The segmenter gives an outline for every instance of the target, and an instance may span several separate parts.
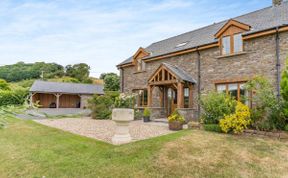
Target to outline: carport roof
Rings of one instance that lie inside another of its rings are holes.
[[[54,82],[42,81],[38,80],[36,81],[35,81],[29,91],[31,92],[48,93],[58,93],[77,94],[104,94],[103,87],[103,85],[89,84],[69,83],[58,82]]]

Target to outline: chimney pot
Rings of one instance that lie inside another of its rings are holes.
[[[272,0],[273,6],[278,6],[282,4],[283,0]]]

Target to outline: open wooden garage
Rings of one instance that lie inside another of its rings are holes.
[[[30,89],[30,103],[39,105],[39,107],[44,108],[87,108],[88,99],[92,97],[95,94],[102,95],[104,94],[103,89],[103,85],[86,84],[70,83],[53,82],[41,81],[35,81]]]

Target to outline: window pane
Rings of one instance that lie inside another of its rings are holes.
[[[219,93],[223,93],[221,92],[226,93],[226,85],[224,84],[219,85],[215,86],[217,87],[217,92]]]
[[[142,65],[142,60],[140,59],[138,60],[137,61],[137,71],[141,71]]]
[[[243,46],[242,35],[241,34],[238,34],[234,35],[234,52],[239,52],[243,51]]]
[[[184,108],[188,108],[189,106],[189,88],[184,88]]]
[[[229,36],[225,37],[223,37],[222,40],[222,46],[223,44],[222,49],[222,54],[226,55],[224,54],[230,54],[230,41],[231,37]]]
[[[238,99],[237,94],[238,88],[238,84],[229,84],[228,87],[229,95],[230,93],[231,97],[236,99],[237,100]]]
[[[147,90],[144,90],[144,93],[143,98],[144,96],[143,101],[144,101],[143,105],[146,106],[148,102],[148,94]]]
[[[142,66],[141,70],[144,71],[146,66],[145,64],[147,64],[145,62],[141,60],[142,64]]]
[[[249,104],[248,97],[248,91],[244,89],[244,84],[240,84],[240,101],[245,104],[248,105]]]

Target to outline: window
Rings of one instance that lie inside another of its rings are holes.
[[[136,102],[134,103],[136,103],[136,107],[143,107],[147,106],[148,100],[148,93],[146,89],[143,89],[139,90],[133,90],[133,93],[137,94],[136,98]]]
[[[242,35],[240,34],[235,34],[234,37],[234,53],[241,52],[243,51],[243,46]]]
[[[247,105],[248,105],[248,91],[244,89],[244,83],[227,83],[225,84],[217,84],[216,87],[217,92],[221,93],[225,93],[230,95],[231,96],[235,99],[244,103]]]
[[[176,44],[176,48],[178,48],[186,45],[188,42],[185,42],[181,43],[177,45]]]
[[[137,72],[139,72],[146,70],[145,69],[145,62],[142,61],[142,59],[138,59],[137,62],[137,66],[136,64],[137,70],[136,68]]]
[[[230,44],[231,37],[229,36],[225,36],[227,37],[223,37],[222,40],[222,45],[223,45],[222,49],[222,53],[223,55],[230,54],[230,49],[231,51],[230,46],[231,42]]]
[[[189,108],[189,88],[184,88],[184,108]]]
[[[241,34],[236,34],[229,36],[222,37],[222,55],[226,55],[242,52],[243,50],[243,43],[242,34],[240,33]]]

